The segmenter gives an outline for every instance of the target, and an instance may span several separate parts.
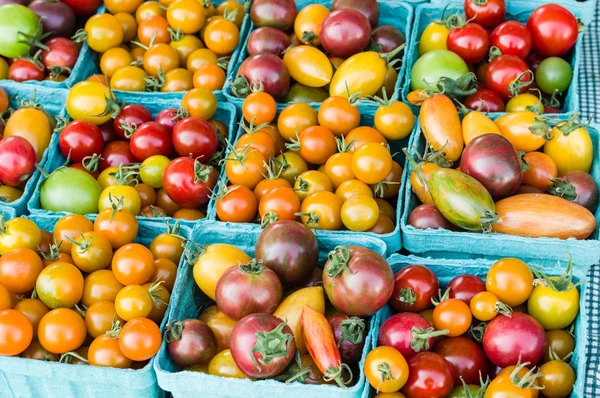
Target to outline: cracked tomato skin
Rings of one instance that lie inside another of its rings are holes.
[[[428,309],[432,307],[431,299],[437,295],[440,287],[439,282],[435,274],[427,267],[420,265],[411,265],[397,272],[395,276],[394,290],[389,303],[396,312],[420,312]],[[409,294],[411,297],[414,292],[414,302],[410,303],[405,300],[401,300],[401,295]]]
[[[394,282],[394,277],[389,265],[382,256],[369,249],[354,246],[336,248],[336,258],[347,257],[346,265],[339,271],[337,262],[331,259],[325,264],[323,274],[323,285],[329,299],[337,310],[349,316],[365,317],[374,314],[389,300],[393,292]]]
[[[287,324],[281,328],[283,321],[271,314],[259,313],[249,315],[241,319],[233,329],[231,336],[230,345],[231,352],[236,365],[242,372],[248,376],[259,379],[264,379],[281,374],[292,360],[296,351],[296,346],[292,331]],[[272,332],[278,327],[282,329],[280,330],[281,346],[284,356],[278,356],[273,358],[267,363],[263,362],[263,355],[259,352],[252,352],[253,348],[258,344],[265,343],[260,336],[259,332],[266,333]]]

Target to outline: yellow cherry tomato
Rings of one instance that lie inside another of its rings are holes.
[[[332,191],[332,184],[328,177],[322,172],[314,170],[310,170],[303,173],[297,177],[294,187],[296,193],[301,201],[311,194],[322,191]]]
[[[193,34],[199,32],[206,20],[206,15],[202,3],[197,0],[176,0],[169,4],[166,15],[168,23],[174,30],[178,30],[184,34]]]
[[[589,133],[584,126],[576,123],[575,116],[568,122],[560,123],[552,129],[553,138],[544,145],[544,153],[553,159],[556,164],[559,177],[571,171],[582,171],[589,172],[592,166],[594,149]]]
[[[108,87],[98,82],[85,81],[76,84],[69,91],[66,102],[66,110],[72,120],[83,120],[98,125],[108,122],[112,117],[110,113],[104,115],[107,108],[107,99],[114,98]]]
[[[364,367],[365,375],[371,386],[379,392],[384,393],[392,393],[398,391],[405,385],[408,380],[409,374],[409,369],[407,361],[399,351],[392,347],[386,346],[382,346],[374,349],[366,356]],[[385,372],[381,371],[385,368]]]
[[[142,68],[135,66],[125,66],[115,71],[114,75],[110,79],[110,88],[114,90],[126,91],[141,92],[145,90],[147,84],[145,79],[149,76]]]
[[[363,232],[370,230],[377,222],[379,218],[379,211],[377,203],[373,198],[371,194],[358,194],[350,197],[343,204],[341,210],[341,218],[343,223],[346,228],[352,231]]]
[[[109,79],[111,78],[118,69],[128,66],[133,62],[133,58],[130,52],[125,49],[121,47],[116,47],[111,49],[110,49],[101,55],[100,62],[100,68],[103,74]]]
[[[486,115],[477,111],[471,111],[462,119],[462,132],[465,145],[478,136],[486,134],[501,134],[496,124]]]
[[[425,29],[421,35],[418,46],[418,52],[420,56],[428,52],[435,50],[446,50],[447,48],[446,41],[447,43],[447,38],[450,32],[447,27],[441,24],[435,22],[431,22]]]
[[[410,107],[401,101],[389,101],[379,106],[374,117],[374,127],[388,140],[400,140],[406,138],[410,133],[414,127],[415,119]]]
[[[541,98],[532,94],[528,93],[524,93],[516,96],[512,98],[507,102],[506,107],[506,112],[525,111],[532,111],[539,114],[544,114],[544,107],[541,101]]]
[[[292,78],[300,83],[310,87],[323,87],[329,83],[333,74],[333,68],[327,56],[321,51],[313,46],[303,45],[288,49],[283,57],[283,61],[289,72]]]
[[[117,47],[123,42],[124,31],[120,21],[114,16],[114,15],[103,13],[105,14],[97,14],[91,17],[85,24],[85,34],[83,36],[91,49],[97,52],[102,53],[112,48]]]
[[[218,5],[215,10],[215,14],[224,17],[226,12],[229,20],[235,23],[238,28],[241,28],[244,18],[246,14],[245,12],[243,3],[236,0],[226,0]]]
[[[208,24],[203,34],[204,42],[207,48],[209,49],[219,56],[224,56],[233,53],[239,42],[240,35],[239,28],[232,22],[223,18],[215,19]]]

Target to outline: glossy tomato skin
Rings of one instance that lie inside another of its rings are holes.
[[[371,39],[375,45],[381,46],[381,53],[388,53],[405,43],[405,38],[402,32],[394,27],[390,25],[382,25],[372,30]],[[401,57],[401,53],[396,55],[395,59]]]
[[[44,45],[50,49],[42,51],[41,58],[42,62],[48,71],[49,69],[54,66],[73,69],[77,61],[79,51],[75,44],[70,40],[63,37],[56,37],[45,42]]]
[[[393,315],[382,324],[379,330],[378,339],[378,345],[383,346],[390,346],[398,350],[407,360],[417,353],[412,347],[413,337],[412,330],[415,328],[421,330],[425,330],[432,327],[429,321],[420,314],[406,312]],[[424,348],[425,351],[432,349],[435,341],[434,337],[428,338]]]
[[[454,372],[452,367],[448,361],[438,354],[430,352],[423,352],[417,354],[408,360],[409,370],[409,376],[407,382],[400,392],[408,398],[440,398],[447,397],[453,389],[454,383]]]
[[[501,55],[490,62],[485,72],[484,82],[486,87],[494,91],[506,100],[514,96],[509,89],[509,85],[515,81],[521,75],[529,69],[524,60],[514,55]],[[519,94],[527,91],[527,86],[522,85],[532,81],[533,77],[531,75],[523,75],[520,79],[522,86],[519,90]]]
[[[376,0],[334,0],[331,6],[332,11],[344,9],[355,9],[362,13],[368,20],[372,27],[376,27],[378,24],[380,13],[379,5]]]
[[[470,141],[463,152],[461,160],[461,172],[473,177],[483,184],[495,200],[498,200],[511,195],[518,189],[521,184],[523,176],[523,172],[520,157],[510,142],[505,138],[498,134],[486,134],[477,137]]]
[[[438,229],[457,230],[457,227],[448,221],[439,211],[434,204],[421,204],[414,209],[409,216],[407,224],[418,229]]]
[[[284,98],[288,93],[290,85],[290,75],[282,60],[274,54],[263,53],[248,58],[243,62],[238,71],[238,75],[243,76],[247,79],[251,87],[255,84],[262,82],[265,92],[273,96],[276,100]]]
[[[125,128],[134,130],[143,124],[152,120],[152,116],[149,110],[143,106],[138,104],[128,104],[123,107],[113,122],[113,127],[116,134],[123,140],[128,139]]]
[[[178,109],[174,108],[165,108],[157,114],[154,120],[162,125],[171,133],[176,125],[182,120],[182,117],[178,115]]]
[[[576,42],[578,35],[578,24],[576,19],[570,11],[560,5],[552,4],[546,4],[536,9],[530,16],[527,23],[527,27],[531,33],[534,50],[541,55],[546,57],[555,56],[562,56],[569,52]]]
[[[431,299],[437,295],[440,287],[439,282],[435,274],[427,267],[420,265],[411,265],[402,269],[395,274],[395,280],[393,293],[389,303],[396,312],[420,312],[430,308],[433,306]]]
[[[207,364],[217,353],[217,342],[213,331],[203,321],[196,319],[188,319],[181,321],[177,321],[168,327],[166,334],[167,338],[167,349],[172,360],[177,364],[183,367],[203,364]],[[177,330],[181,326],[181,331]]]
[[[255,255],[258,260],[262,260],[264,265],[275,272],[284,286],[293,286],[308,280],[318,265],[318,253],[319,249],[317,241],[312,231],[302,223],[289,220],[281,220],[267,226],[262,232],[256,244]]]
[[[361,359],[365,341],[366,331],[361,332],[362,338],[357,344],[344,337],[343,326],[342,322],[346,321],[347,323],[350,318],[343,314],[338,313],[327,317],[328,322],[332,329],[336,343],[338,344],[338,348],[343,362],[348,364],[357,363]]]
[[[472,111],[480,110],[484,112],[505,112],[505,105],[503,99],[497,94],[493,91],[485,88],[480,88],[474,93],[466,97],[463,103],[467,109],[474,110]]]
[[[293,0],[258,0],[253,2],[250,11],[250,17],[253,23],[258,27],[270,27],[279,29],[286,32],[292,28],[297,14],[296,5]]]
[[[279,57],[283,56],[285,50],[289,47],[290,43],[289,36],[282,31],[271,27],[261,27],[251,32],[248,38],[247,47],[246,47],[248,54],[252,56],[264,53],[270,53]]]
[[[470,23],[463,27],[452,29],[447,38],[447,49],[459,55],[463,60],[469,64],[474,64],[483,60],[488,54],[490,44],[490,40],[486,31],[481,25],[474,23]]]
[[[498,25],[503,21],[506,14],[506,7],[505,0],[488,0],[482,5],[478,5],[478,3],[484,3],[471,0],[465,0],[464,5],[464,9],[467,19],[481,25],[486,28],[493,28]]]
[[[102,151],[100,165],[100,170],[104,170],[109,167],[114,166],[125,165],[137,162],[137,160],[131,151],[129,142],[125,141],[112,141],[106,145]]]
[[[451,337],[442,340],[436,344],[433,351],[445,358],[452,366],[454,370],[454,386],[462,386],[461,377],[468,384],[479,384],[480,380],[480,374],[485,375],[488,373],[487,362],[485,355],[482,349],[478,344],[466,337]]]
[[[525,25],[516,21],[506,21],[495,28],[490,37],[490,45],[498,48],[502,54],[513,55],[523,59],[527,58],[532,49],[532,41],[530,33]]]
[[[572,171],[562,175],[558,181],[565,182],[573,187],[575,194],[575,198],[571,200],[572,196],[558,193],[561,191],[554,191],[555,195],[559,196],[585,207],[593,213],[597,209],[599,198],[599,190],[598,185],[591,175],[589,173],[582,171]]]
[[[157,122],[151,122],[147,122],[138,127],[131,137],[129,145],[131,152],[138,161],[143,161],[149,157],[158,155],[169,156],[172,151],[172,145],[171,136],[168,131],[167,128]]]
[[[292,331],[288,325],[281,326],[284,322],[271,314],[253,314],[247,316],[239,321],[234,327],[231,335],[230,346],[231,352],[234,360],[239,369],[245,374],[253,378],[262,379],[281,374],[294,357],[296,346]],[[281,356],[271,359],[269,363],[263,362],[263,354],[256,352],[252,352],[257,342],[257,332],[267,333],[272,332],[279,328]]]
[[[462,300],[468,305],[469,305],[472,298],[478,293],[486,290],[484,281],[474,275],[464,274],[456,277],[451,280],[448,285],[449,293],[450,298]]]
[[[483,347],[488,358],[496,365],[503,367],[515,365],[520,361],[535,364],[543,357],[546,346],[546,338],[544,330],[539,322],[530,316],[522,313],[514,312],[511,319],[502,315],[496,317],[488,323],[482,341]]]
[[[35,148],[24,138],[19,136],[10,136],[0,140],[0,183],[4,185],[18,187],[28,180],[35,170],[36,158]]]
[[[323,284],[328,297],[336,309],[349,316],[358,316],[362,317],[371,315],[379,310],[391,297],[393,290],[393,274],[389,265],[382,256],[368,249],[356,246],[336,247],[336,254],[330,253],[330,258],[324,266],[323,277]],[[339,272],[333,264],[331,259],[332,255],[348,258],[347,265]]]
[[[208,202],[211,191],[216,184],[218,176],[217,170],[209,166],[205,169],[208,174],[205,181],[200,179],[196,180],[195,166],[197,160],[187,157],[180,157],[170,162],[166,168],[162,180],[163,188],[169,196],[173,200],[182,207],[195,208],[200,206]]]
[[[59,139],[59,147],[63,155],[66,157],[70,155],[71,162],[76,163],[81,162],[85,157],[97,154],[101,154],[104,146],[104,143],[101,131],[97,126],[86,121],[72,121],[61,131]]]
[[[70,6],[77,15],[90,15],[96,12],[102,3],[102,0],[63,0],[63,2]]]
[[[70,37],[75,33],[76,21],[74,12],[70,6],[61,2],[52,2],[44,0],[35,0],[27,6],[40,18],[44,32],[52,32],[52,36]]]
[[[198,158],[203,162],[207,162],[217,149],[218,145],[218,137],[212,126],[207,122],[201,119],[195,118],[185,118],[177,123],[174,128],[172,138],[175,151],[182,157],[188,156],[194,158]]]
[[[342,9],[331,12],[324,20],[321,28],[320,39],[323,47],[331,57],[347,58],[365,49],[369,43],[371,35],[371,26],[368,19],[359,11],[355,9]]]
[[[40,81],[45,79],[45,73],[43,65],[38,65],[26,59],[18,58],[10,66],[8,72],[8,79],[18,82],[22,82],[31,80],[35,80]]]

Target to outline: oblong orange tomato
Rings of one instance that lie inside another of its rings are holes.
[[[494,121],[501,135],[505,137],[514,147],[518,151],[529,152],[534,151],[540,148],[545,144],[550,133],[550,129],[544,126],[543,118],[531,111],[519,111],[503,115]],[[535,129],[536,133],[533,132]]]
[[[477,111],[471,111],[462,119],[462,127],[463,137],[465,145],[468,145],[471,140],[481,135],[490,134],[501,134],[496,124],[486,115]]]
[[[422,132],[428,143],[436,151],[440,150],[445,153],[445,158],[453,162],[459,159],[462,153],[464,146],[464,142],[461,121],[455,106],[452,101],[446,95],[438,94],[424,100],[421,106],[420,119]]]

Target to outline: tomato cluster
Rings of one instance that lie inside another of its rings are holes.
[[[60,132],[58,145],[61,152],[70,162],[70,167],[56,169],[42,185],[40,199],[42,209],[58,212],[64,211],[82,214],[94,214],[105,209],[120,206],[134,215],[153,217],[168,216],[190,220],[205,218],[199,208],[207,204],[218,177],[218,165],[224,151],[223,142],[228,133],[226,125],[221,121],[211,119],[217,111],[217,102],[213,93],[205,89],[193,89],[184,95],[180,108],[164,108],[153,117],[147,108],[139,104],[119,104],[107,87],[97,82],[82,82],[72,87],[67,102],[67,112],[73,120],[65,125]]]
[[[230,145],[230,151],[225,161],[226,176],[231,184],[228,188],[222,182],[216,198],[217,217],[223,222],[250,222],[257,218],[265,225],[274,220],[300,220],[312,228],[328,230],[339,230],[343,228],[354,231],[366,231],[383,234],[393,232],[395,218],[393,206],[387,201],[398,196],[403,168],[394,160],[387,147],[388,143],[405,138],[412,130],[414,118],[408,106],[401,102],[383,100],[374,117],[373,127],[361,126],[361,113],[352,100],[339,96],[327,98],[317,110],[305,103],[290,104],[280,112],[276,122],[277,111],[275,99],[267,92],[253,92],[242,102],[243,132],[234,146]]]
[[[495,262],[488,271],[485,280],[471,274],[462,274],[450,280],[444,294],[438,298],[440,282],[433,270],[421,265],[408,265],[395,274],[394,292],[389,304],[394,314],[381,324],[378,336],[378,346],[367,355],[364,367],[366,376],[372,387],[382,393],[397,393],[393,396],[412,398],[425,396],[448,397],[511,397],[534,398],[541,392],[545,397],[566,398],[572,393],[576,375],[569,362],[574,350],[573,325],[579,311],[580,298],[577,286],[572,280],[572,264],[570,260],[562,276],[548,277],[542,272],[515,258],[505,258]],[[534,284],[534,272],[538,280]]]
[[[32,1],[19,1],[4,3],[0,7],[0,24],[3,30],[0,39],[0,80],[9,79],[17,82],[50,80],[58,82],[63,81],[70,75],[77,61],[80,49],[70,37],[75,33],[77,25],[76,14],[80,15],[80,9],[73,5],[74,1],[57,2],[48,0],[36,0]],[[100,3],[94,0],[89,3]]]
[[[227,0],[215,7],[211,1],[185,0],[166,0],[154,1],[132,0],[108,0],[103,2],[108,12],[96,15],[88,20],[83,31],[78,34],[78,39],[86,41],[92,50],[100,53],[100,70],[112,89],[126,91],[147,91],[180,92],[198,88],[210,90],[221,90],[225,82],[228,61],[238,44],[240,37],[240,29],[245,16],[244,6],[236,0]]]
[[[52,232],[42,230],[31,220],[24,218],[14,218],[5,222],[2,217],[0,224],[0,315],[1,355],[62,362],[121,368],[142,367],[160,348],[162,337],[159,327],[168,306],[183,248],[177,225],[152,239],[148,248],[134,241],[138,236],[139,225],[135,217],[123,209],[107,209],[99,214],[93,222],[80,215],[67,215],[57,221]]]
[[[509,112],[527,108],[538,113],[559,113],[561,108],[559,96],[567,92],[573,77],[573,69],[566,59],[577,42],[579,28],[577,20],[571,12],[562,6],[554,4],[543,5],[534,10],[525,24],[514,20],[504,21],[506,14],[505,0],[493,0],[482,2],[474,0],[465,0],[464,5],[464,15],[456,14],[431,23],[422,32],[418,47],[420,57],[413,67],[411,74],[411,89],[416,91],[409,95],[409,101],[416,103],[415,98],[421,97],[429,91],[443,92],[462,101],[468,109],[490,112]]]
[[[452,101],[444,95],[437,94],[423,101],[420,120],[426,151],[418,163],[410,159],[412,166],[410,181],[414,193],[423,204],[413,210],[407,224],[420,229],[439,229],[494,232],[530,237],[545,237],[586,239],[594,232],[597,222],[593,213],[597,210],[599,197],[598,184],[590,173],[594,155],[592,140],[585,124],[575,114],[567,121],[555,121],[526,109],[505,114],[493,121],[480,111],[470,111],[461,121]],[[458,163],[458,169],[452,169],[453,161]]]
[[[240,66],[231,87],[232,94],[237,97],[246,97],[254,87],[260,87],[279,102],[321,102],[329,96],[349,96],[355,94],[361,97],[368,97],[382,92],[384,88],[390,94],[394,92],[398,75],[395,67],[401,55],[405,42],[404,34],[392,25],[378,25],[380,12],[377,0],[335,0],[329,9],[321,4],[309,4],[298,12],[294,0],[261,0],[251,2],[250,16],[257,29],[250,33],[246,49],[249,56]]]
[[[35,98],[31,100],[24,99],[20,100],[20,109],[16,110],[11,108],[9,98],[6,92],[0,87],[0,133],[3,137],[0,141],[0,201],[6,203],[14,202],[22,196],[24,188],[35,170],[35,165],[40,162],[45,151],[48,147],[53,133],[57,125],[56,120],[39,105],[35,104]]]
[[[255,258],[250,257],[242,250],[230,244],[219,243],[203,246],[195,244],[188,247],[195,282],[205,296],[216,303],[203,311],[198,318],[171,320],[167,328],[167,348],[172,361],[181,368],[226,377],[298,381],[307,384],[337,384],[342,387],[353,381],[349,366],[356,366],[362,357],[369,317],[382,308],[391,296],[393,288],[393,273],[384,258],[370,249],[356,246],[339,246],[329,253],[329,260],[319,269],[319,246],[314,234],[307,226],[295,221],[286,220],[275,222],[263,230],[254,248]],[[329,302],[334,309],[325,311]]]

